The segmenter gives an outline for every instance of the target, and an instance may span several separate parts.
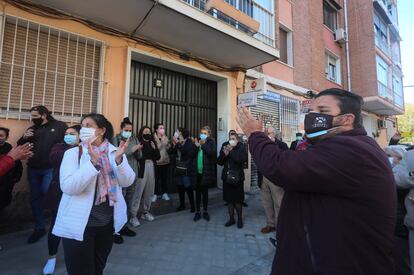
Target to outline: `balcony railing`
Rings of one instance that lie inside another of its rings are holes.
[[[382,83],[378,81],[378,92],[379,96],[383,98],[394,105],[402,109],[403,107],[404,109],[404,101],[403,94],[399,93],[388,87]]]
[[[383,98],[392,103],[394,103],[394,95],[392,89],[391,89],[384,84],[382,82],[378,81],[378,92],[379,96]]]
[[[231,25],[237,29],[251,35],[266,44],[275,47],[274,30],[274,17],[272,13],[255,2],[251,0],[223,0],[226,2],[249,16],[260,23],[259,31],[257,32],[242,24],[236,20],[221,12],[215,9],[210,11],[209,14],[210,14],[218,19]],[[181,0],[193,6],[202,11],[207,13],[206,6],[208,0]]]
[[[390,49],[387,42],[384,41],[379,34],[376,34],[375,37],[375,43],[385,54],[389,56],[390,54]]]

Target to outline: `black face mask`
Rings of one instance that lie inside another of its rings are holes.
[[[40,117],[41,118],[36,118],[32,119],[32,121],[34,124],[34,125],[38,126],[42,125],[43,121],[44,120]]]
[[[305,119],[304,124],[306,135],[307,137],[311,139],[323,135],[327,134],[329,129],[333,128],[333,122],[334,116],[325,114],[317,113],[310,113],[305,116]]]
[[[150,134],[143,134],[142,137],[146,140],[148,141],[151,140],[152,135]]]

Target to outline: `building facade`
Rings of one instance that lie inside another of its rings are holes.
[[[123,117],[129,116],[137,131],[140,126],[164,122],[170,136],[178,126],[186,126],[194,137],[203,125],[210,125],[219,147],[226,139],[229,129],[240,130],[235,120],[238,94],[251,91],[259,91],[258,104],[252,111],[257,114],[266,112],[265,123],[281,129],[285,142],[293,141],[297,131],[303,131],[303,109],[309,101],[306,97],[308,91],[318,92],[331,87],[350,89],[365,98],[364,123],[370,135],[376,138],[382,145],[393,132],[394,115],[403,113],[402,76],[399,53],[398,16],[395,1],[294,0],[159,0],[121,1],[100,0],[80,1],[50,0],[0,0],[3,8],[0,14],[0,125],[11,129],[10,141],[14,142],[30,124],[28,111],[31,106],[42,104],[48,107],[56,118],[71,123],[78,123],[82,115],[91,112],[99,112],[108,117],[116,129]],[[250,162],[245,190],[257,180],[254,163]],[[23,188],[23,182],[16,189]]]

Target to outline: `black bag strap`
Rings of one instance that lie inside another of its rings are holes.
[[[79,166],[80,164],[81,157],[83,153],[83,149],[82,145],[79,145],[78,156],[78,162]]]

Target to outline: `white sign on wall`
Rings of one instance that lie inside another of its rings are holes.
[[[240,94],[238,96],[238,105],[244,107],[249,107],[256,106],[257,104],[257,93],[255,92],[250,92],[246,93]]]

